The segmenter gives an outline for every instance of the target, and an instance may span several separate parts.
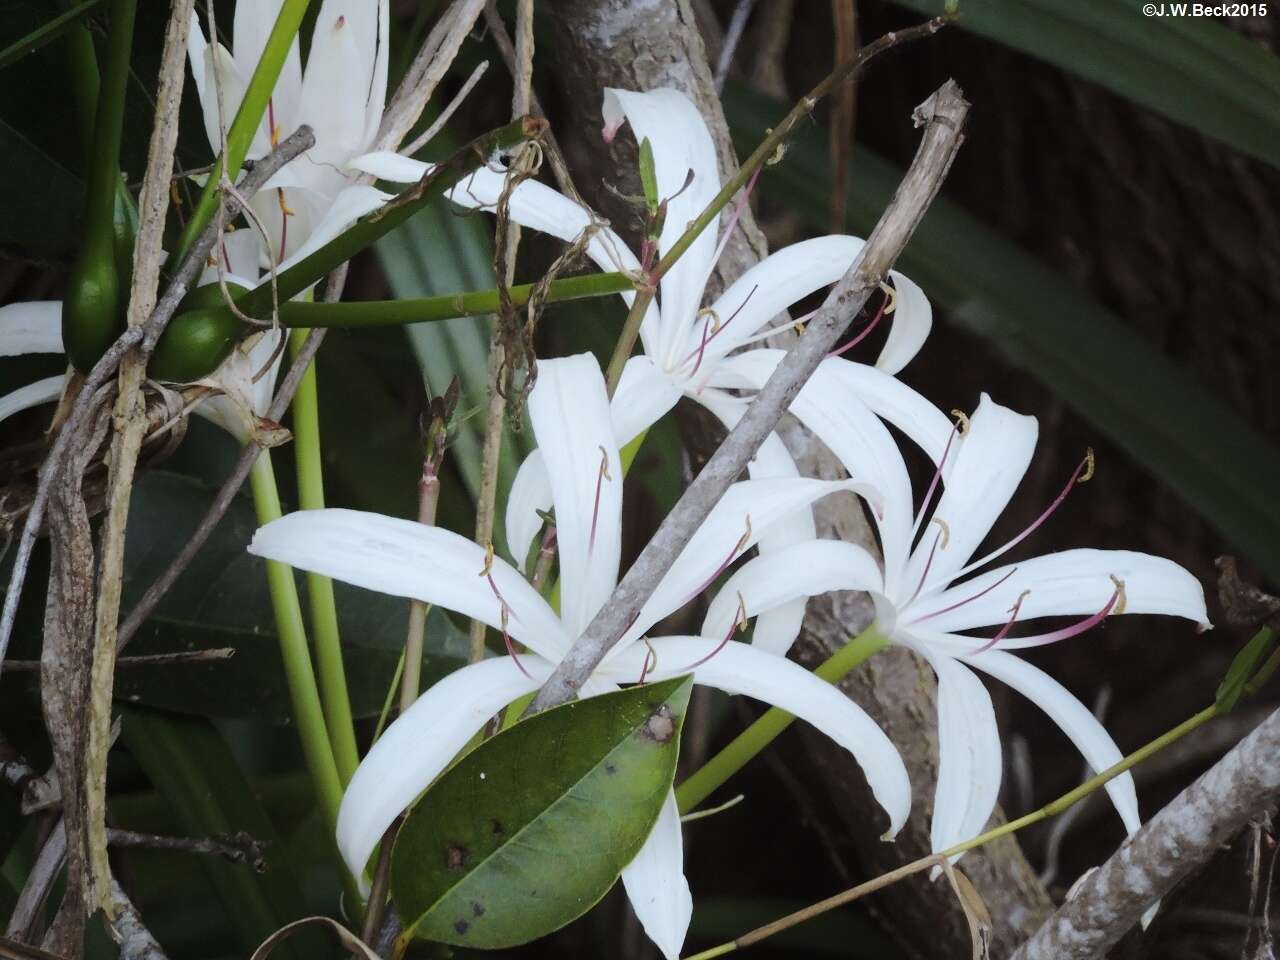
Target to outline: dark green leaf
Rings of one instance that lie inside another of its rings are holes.
[[[99,4],[102,0],[85,0],[72,8],[59,15],[52,18],[23,37],[0,50],[0,68],[6,67],[41,48],[59,37],[82,17]]]
[[[198,859],[211,880],[242,943],[250,950],[288,921],[305,915],[297,884],[269,818],[220,734],[206,721],[181,719],[128,707],[123,712],[122,737],[131,754],[167,801],[182,831],[190,837],[245,832],[270,845],[267,851],[268,870],[260,876],[244,865],[228,863],[210,856]],[[293,957],[319,956],[313,952],[298,950],[300,943],[285,947]]]
[[[683,677],[566,704],[521,722],[478,747],[444,775],[409,812],[392,853],[391,890],[407,931],[430,940],[485,949],[518,945],[550,933],[584,913],[604,895],[646,840],[671,786],[691,679]]]
[[[1247,684],[1270,653],[1275,642],[1275,634],[1268,628],[1262,628],[1234,658],[1215,695],[1215,705],[1221,713],[1232,711],[1243,694]]]
[[[962,0],[958,25],[1070,71],[1251,155],[1280,167],[1280,115],[1274,107],[1280,97],[1280,59],[1208,16],[1144,15],[1142,0]],[[895,0],[900,4],[926,15],[942,14],[946,0]]]
[[[1273,577],[1280,577],[1280,472],[1280,452],[1200,384],[1121,321],[1058,274],[945,199],[936,199],[899,261],[898,267],[920,283],[931,300],[949,309],[952,319],[991,341],[1015,363],[1039,377],[1087,419],[1189,502],[1223,535]],[[830,191],[826,141],[810,132],[793,143],[784,160],[765,174],[786,192],[790,207],[816,227],[826,229]],[[865,236],[884,209],[903,174],[868,151],[855,151],[847,225],[851,231]],[[725,106],[739,150],[753,148],[786,107],[729,85]]]

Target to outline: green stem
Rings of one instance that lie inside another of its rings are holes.
[[[84,0],[7,47],[0,51],[0,68],[9,66],[57,39],[64,33],[79,27],[83,30],[84,37],[88,38],[88,31],[84,27],[83,18],[91,9],[99,5],[103,0]]]
[[[186,225],[169,263],[171,267],[180,262],[200,234],[214,217],[219,203],[219,188],[224,167],[233,183],[238,175],[258,129],[310,0],[284,0],[275,23],[234,118],[227,132],[225,156],[219,158],[210,174],[191,218]],[[279,131],[286,136],[294,131]],[[218,38],[212,38],[211,43],[216,45]]]
[[[94,158],[93,141],[99,89],[99,76],[95,49],[91,33],[82,19],[71,25],[66,39],[73,93],[80,123],[86,170],[92,167]]]
[[[293,570],[285,564],[268,560],[266,564],[268,583],[292,707],[306,762],[331,837],[335,828],[342,792],[342,787],[327,731],[306,635]],[[269,451],[263,451],[251,469],[250,480],[258,523],[263,525],[283,516]]]
[[[280,274],[277,279],[277,296],[282,305],[312,285],[415,214],[473,172],[496,150],[507,150],[524,141],[540,137],[546,126],[545,121],[525,118],[483,135],[453,154],[450,159],[436,166],[422,181],[406,190],[378,211],[357,223],[339,236]],[[260,317],[269,316],[273,305],[271,284],[263,284],[236,300],[237,306],[247,315]]]
[[[606,372],[607,395],[612,398],[616,391],[626,364],[631,355],[647,310],[654,298],[654,287],[650,286],[637,292],[616,344]]]
[[[129,67],[136,12],[136,0],[114,0],[111,7],[111,20],[104,74],[98,97],[93,147],[87,184],[88,204],[86,219],[89,231],[100,229],[110,230],[114,216],[115,192],[119,178],[119,160]],[[88,70],[87,56],[78,44],[76,60],[82,62],[76,73]],[[78,84],[88,88],[87,78],[77,77]]]
[[[325,328],[336,327],[357,328],[407,325],[470,316],[481,316],[497,312],[500,303],[498,291],[494,289],[423,298],[387,301],[318,303],[291,302],[279,304],[280,323],[291,328]],[[547,303],[553,303],[614,294],[633,289],[633,281],[622,273],[605,273],[555,280],[548,288]],[[534,290],[535,283],[510,287],[512,305],[517,308],[525,306]]]
[[[327,577],[308,571],[307,588],[321,698],[328,734],[339,775],[344,786],[349,782],[359,762],[347,685],[332,581]],[[311,363],[303,377],[291,405],[297,475],[299,506],[304,510],[324,509],[325,504],[315,363]],[[290,334],[290,356],[296,358],[308,335],[301,331]]]
[[[775,707],[766,712],[697,771],[675,789],[679,812],[685,813],[701,802],[758,754],[795,720],[792,714]],[[814,671],[815,676],[834,684],[874,654],[889,644],[889,638],[878,630],[874,624],[837,651]]]

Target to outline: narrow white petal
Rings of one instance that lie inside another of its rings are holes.
[[[366,116],[376,44],[377,23],[374,9],[368,0],[326,0],[317,18],[303,78],[298,114],[299,122],[312,126],[316,142],[309,157],[313,162],[334,164],[341,168],[352,157],[363,151]]]
[[[508,493],[505,517],[505,531],[508,548],[518,568],[524,571],[530,549],[543,524],[539,511],[550,512],[553,505],[553,497],[550,480],[540,450],[534,449],[520,465]]]
[[[198,98],[204,111],[206,92],[205,82],[206,78],[205,71],[206,53],[208,46],[208,42],[200,25],[199,17],[193,8],[189,18],[187,45],[188,64],[191,70]]]
[[[243,75],[249,77],[256,68],[283,4],[283,0],[255,0],[255,2],[240,2],[235,5],[232,52]],[[293,132],[292,125],[296,117],[301,86],[301,70],[298,39],[295,35],[271,97],[271,111],[276,119],[278,139],[283,139]],[[271,142],[270,129],[266,126],[270,119],[269,113],[263,117],[263,129],[267,132],[261,143],[268,146]]]
[[[388,85],[390,34],[390,17],[389,0],[378,0],[377,51],[373,67],[366,114],[366,125],[361,147],[372,144],[379,130],[385,105]]]
[[[816,727],[852,753],[863,770],[876,799],[889,816],[888,836],[896,835],[910,811],[911,789],[905,765],[889,738],[861,708],[833,686],[786,659],[756,649],[747,644],[731,642],[694,671],[694,681],[733,694],[743,694],[784,709]],[[649,675],[655,680],[687,673],[691,665],[709,656],[721,641],[698,637],[662,637],[651,641],[659,662]],[[626,674],[626,667],[634,668],[637,677],[647,650],[642,645],[625,651],[625,658],[612,673]]]
[[[348,162],[347,169],[369,174],[381,180],[394,183],[417,183],[431,168],[430,164],[390,151],[374,151],[357,156]]]
[[[616,441],[621,448],[659,420],[672,409],[681,396],[681,390],[675,381],[659,370],[648,356],[638,355],[630,358],[626,364],[611,403],[613,427]]]
[[[604,379],[596,359],[589,353],[539,362],[537,382],[529,398],[528,410],[553,494],[561,587],[561,615],[567,631],[577,637],[616,587],[621,547],[621,519],[623,478]]]
[[[338,846],[353,875],[363,879],[366,863],[386,828],[444,771],[469,740],[496,712],[520,696],[536,689],[550,672],[550,663],[528,654],[520,662],[533,678],[526,676],[509,657],[496,658],[463,667],[433,685],[384,731],[360,764],[344,794],[338,816],[336,833]]]
[[[1137,552],[1113,550],[1073,549],[1020,561],[986,572],[912,605],[910,617],[916,620],[952,606],[956,608],[921,622],[932,631],[952,632],[1007,623],[1018,600],[1018,622],[1051,616],[1086,616],[1102,610],[1115,594],[1114,576],[1124,584],[1124,607],[1111,614],[1161,614],[1182,617],[1207,628],[1208,618],[1203,589],[1198,580],[1181,566],[1163,558]],[[1002,642],[1004,648],[1016,648],[1016,638]]]
[[[55,375],[17,389],[0,397],[0,422],[19,412],[56,400],[60,397],[65,385],[66,375]]]
[[[889,335],[876,362],[877,368],[891,375],[900,371],[919,351],[930,333],[932,325],[932,312],[930,303],[920,287],[904,275],[892,270],[890,275],[897,293],[896,308],[890,317],[891,325]]]
[[[316,233],[318,227],[330,213],[334,205],[334,196],[307,185],[315,181],[316,177],[295,175],[307,172],[295,162],[272,178],[271,187],[258,192],[250,201],[250,205],[267,235],[265,239],[256,224],[247,227],[259,244],[259,273],[269,276],[270,262],[276,262],[278,270],[295,262],[297,253]],[[330,174],[329,168],[321,168],[325,174]]]
[[[622,872],[622,880],[630,902],[647,935],[659,948],[666,960],[678,960],[692,915],[692,898],[683,870],[683,852],[681,823],[673,792],[669,792],[657,821],[645,843],[635,858]]]
[[[931,826],[932,851],[937,853],[980,834],[997,802],[1002,773],[1001,745],[992,700],[980,680],[965,666],[944,653],[934,651],[924,644],[915,648],[928,659],[938,678],[938,727],[940,763]]]
[[[706,359],[719,359],[728,355],[747,338],[799,300],[839,280],[856,258],[866,242],[857,237],[835,235],[813,238],[790,245],[772,254],[746,271],[711,305],[724,329],[708,342]]]
[[[957,438],[952,450],[953,465],[946,477],[944,491],[931,518],[945,522],[945,532],[936,551],[931,550],[938,531],[926,532],[910,562],[906,582],[913,590],[927,567],[928,579],[925,589],[945,586],[970,559],[1010,500],[1028,468],[1037,441],[1038,425],[1034,417],[1021,415],[994,402],[984,393],[964,435]]]
[[[34,301],[16,303],[0,307],[0,356],[14,356],[37,353],[64,353],[61,324],[62,301]]]
[[[336,197],[327,211],[302,244],[292,251],[288,257],[278,268],[282,271],[308,256],[345,231],[360,218],[378,209],[393,197],[371,186],[361,184],[344,188]],[[291,220],[290,226],[291,236],[296,226]]]
[[[709,131],[695,104],[681,92],[667,87],[640,93],[607,87],[602,108],[607,131],[616,130],[623,117],[630,125],[637,144],[647,138],[652,148],[659,196],[667,201],[667,214],[659,240],[659,250],[664,256],[720,190],[721,184],[715,147]],[[699,236],[661,281],[661,305],[662,327],[658,357],[672,362],[689,337],[712,267],[717,241],[719,216]]]
[[[875,492],[850,481],[827,481],[799,478],[750,480],[735,483],[717,504],[661,581],[619,646],[642,635],[654,624],[692,599],[708,586],[713,576],[731,560],[739,557],[776,524],[793,522],[798,513],[822,497],[840,490],[849,490],[873,497]]]
[[[882,591],[883,579],[877,562],[866,550],[854,544],[835,540],[811,540],[761,554],[740,567],[728,580],[710,605],[700,633],[711,639],[725,637],[740,614],[740,599],[748,617],[756,617],[781,605],[836,590]],[[786,653],[795,638],[766,630],[758,620],[751,641],[755,648],[782,655]]]
[[[484,622],[500,630],[502,624],[501,602],[483,573],[486,551],[469,540],[443,529],[373,513],[341,509],[323,509],[291,513],[258,529],[248,549],[251,553],[372,590],[431,603]],[[568,645],[563,629],[554,612],[518,572],[496,557],[489,572],[509,610],[508,627],[511,636],[548,659],[557,660]]]
[[[786,651],[800,633],[808,598],[798,596],[790,600],[779,603],[760,613],[755,623],[754,642],[766,644],[769,649]],[[776,433],[770,433],[747,466],[752,479],[798,478],[800,474],[790,453]],[[797,511],[786,523],[775,524],[759,538],[759,552],[765,554],[814,539],[817,535],[811,508]],[[695,399],[717,416],[730,431],[734,428],[747,406],[747,401],[716,389],[704,389],[695,394]]]
[[[578,203],[537,181],[530,180],[522,183],[512,191],[508,199],[510,219],[522,226],[545,233],[571,243],[592,227],[592,216]],[[467,209],[478,209],[494,212],[505,186],[506,170],[481,167],[445,194],[452,202]],[[618,235],[607,227],[597,227],[585,249],[586,255],[605,272],[617,271],[637,275],[640,271],[639,261]],[[646,352],[655,354],[659,327],[659,308],[652,302],[647,309],[640,333]],[[634,291],[619,294],[629,307],[634,299]]]
[[[876,518],[881,537],[886,573],[886,587],[891,596],[895,593],[898,576],[905,565],[910,546],[913,517],[913,503],[910,479],[899,448],[886,427],[843,378],[844,368],[856,365],[836,359],[821,364],[793,402],[790,411],[831,450],[853,477],[874,487],[884,497],[884,513]],[[762,387],[776,367],[784,352],[776,350],[750,350],[729,359],[723,366],[742,378],[755,389]]]
[[[207,96],[202,99],[202,104],[206,135],[212,151],[215,156],[221,152],[221,129],[229,130],[243,98],[247,79],[241,73],[231,53],[219,43],[208,45],[205,50],[203,86]],[[221,84],[221,116],[215,84],[215,70]]]
[[[1020,658],[999,650],[988,650],[976,656],[961,656],[962,660],[1013,688],[1037,705],[1065,732],[1095,773],[1105,770],[1123,759],[1123,755],[1107,731],[1090,710],[1053,678]],[[1130,836],[1141,826],[1135,785],[1131,774],[1127,771],[1107,782],[1106,788]]]

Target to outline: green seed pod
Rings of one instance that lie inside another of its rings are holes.
[[[245,333],[244,323],[225,307],[202,307],[182,312],[173,318],[160,338],[148,364],[148,375],[155,379],[168,382],[185,383],[196,381],[208,376],[225,360]],[[208,289],[219,292],[216,285]]]

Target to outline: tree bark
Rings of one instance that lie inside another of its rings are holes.
[[[578,181],[583,194],[625,235],[634,235],[634,213],[601,186],[601,177],[626,194],[638,194],[636,145],[623,136],[606,146],[599,138],[601,89],[610,86],[641,90],[670,86],[684,91],[698,105],[716,140],[722,176],[729,176],[738,166],[689,0],[561,0],[551,7],[557,32],[557,77],[573,110],[572,127],[585,133],[567,145],[575,167],[598,171],[599,177]],[[912,816],[895,844],[878,842],[879,812],[856,764],[843,749],[808,730],[805,737],[814,769],[841,813],[840,834],[851,836],[860,864],[854,873],[877,875],[928,853],[932,790],[937,776],[936,685],[926,666],[908,652],[883,652],[842,685],[881,725],[902,751],[916,791]],[[968,854],[962,864],[990,908],[996,926],[992,956],[1007,956],[1051,911],[1050,901],[1014,840]],[[884,897],[886,925],[910,951],[933,958],[970,957],[966,921],[945,884],[932,884],[923,878],[900,885]],[[863,595],[841,595],[812,600],[796,655],[806,665],[822,660],[869,620],[869,604]],[[747,209],[713,274],[709,294],[721,289],[767,253],[767,244]],[[852,500],[840,496],[814,510],[820,536],[845,538],[875,548],[864,514]],[[838,463],[812,435],[792,421],[779,431],[805,475],[828,477],[843,475]]]

